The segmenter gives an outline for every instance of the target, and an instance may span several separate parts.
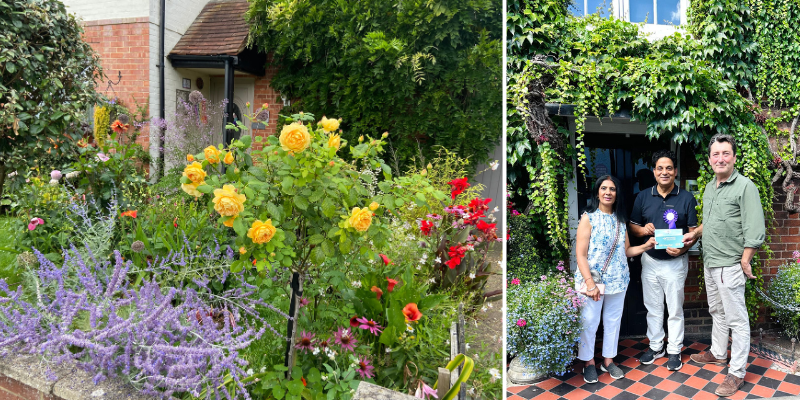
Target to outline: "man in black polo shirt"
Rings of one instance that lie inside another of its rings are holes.
[[[651,364],[656,359],[664,356],[665,351],[670,355],[666,367],[674,371],[683,367],[680,354],[683,345],[684,331],[684,317],[683,308],[685,280],[688,272],[688,245],[682,248],[652,249],[642,254],[642,279],[644,303],[648,311],[647,318],[647,334],[651,345],[639,361],[644,364]],[[632,211],[628,228],[634,235],[648,239],[655,234],[655,229],[682,229],[684,233],[693,231],[697,225],[696,201],[691,193],[680,189],[675,183],[677,172],[677,162],[675,152],[663,150],[653,154],[654,174],[658,185],[643,190],[638,194]],[[667,324],[669,335],[668,342],[665,349],[664,343],[665,335],[663,324],[665,298],[669,315]]]

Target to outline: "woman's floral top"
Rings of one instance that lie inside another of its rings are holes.
[[[615,237],[614,229],[617,224],[617,218],[615,214],[607,214],[599,210],[587,214],[592,228],[588,252],[588,262],[591,269],[601,273]],[[630,281],[630,276],[625,249],[625,242],[626,228],[625,224],[620,222],[618,228],[620,232],[616,249],[605,272],[602,276],[602,280],[605,285],[605,294],[613,294],[625,292]],[[576,287],[581,286],[584,281],[579,269],[575,273],[575,281]]]

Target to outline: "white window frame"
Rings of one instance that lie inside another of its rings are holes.
[[[628,11],[630,8],[630,2],[635,1],[644,1],[642,0],[609,0],[612,10],[612,14],[615,18],[630,22],[630,16]],[[688,25],[687,11],[690,4],[690,0],[680,0],[681,15],[680,18],[680,26]],[[671,26],[663,23],[658,23],[657,8],[657,0],[653,0],[654,14],[646,25]],[[584,16],[587,15],[588,0],[575,0],[583,3]]]

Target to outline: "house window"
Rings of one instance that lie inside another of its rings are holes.
[[[681,4],[683,0],[573,0],[570,10],[573,15],[578,17],[594,14],[598,14],[603,17],[609,17],[613,15],[621,19],[634,23],[641,23],[646,21],[647,24],[680,26],[685,17],[685,11]]]
[[[681,25],[681,15],[682,13],[680,0],[629,0],[627,14],[629,21],[635,23],[647,22],[648,24],[665,25],[672,25],[676,26]]]

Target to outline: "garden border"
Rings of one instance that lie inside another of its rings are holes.
[[[149,400],[154,398],[143,395],[130,385],[117,378],[113,378],[105,380],[96,385],[90,384],[93,377],[91,373],[78,369],[74,362],[66,362],[60,365],[48,365],[38,357],[34,355],[9,355],[0,359],[0,395],[11,395],[13,400],[75,400],[98,399],[113,400],[117,399],[138,400]],[[58,377],[55,381],[47,378],[48,368]],[[101,389],[103,394],[92,395]]]

